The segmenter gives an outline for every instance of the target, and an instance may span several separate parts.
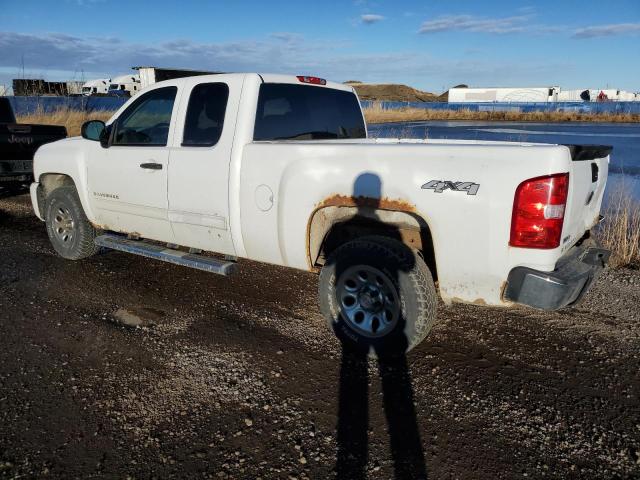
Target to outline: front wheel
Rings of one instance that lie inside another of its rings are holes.
[[[427,336],[436,318],[437,296],[431,273],[421,257],[412,249],[394,239],[378,236],[367,236],[348,242],[332,252],[321,272],[319,283],[319,304],[328,325],[345,345],[376,356],[404,354],[413,348]]]
[[[98,233],[88,220],[85,214],[76,189],[72,186],[64,186],[56,189],[47,196],[45,206],[45,219],[48,236],[55,251],[65,259],[78,260],[92,256],[99,251],[99,247],[95,245],[94,240]]]

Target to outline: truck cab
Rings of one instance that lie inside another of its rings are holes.
[[[111,79],[109,85],[107,94],[118,96],[131,97],[137,94],[141,89],[140,79],[138,75],[122,75]]]
[[[96,79],[84,83],[81,90],[84,96],[98,95],[102,95],[107,94],[109,86],[109,79]]]

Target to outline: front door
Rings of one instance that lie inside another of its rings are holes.
[[[171,129],[171,120],[178,88],[173,86],[155,89],[140,96],[116,119],[112,127],[110,147],[101,150],[102,154],[90,157],[88,165],[88,177],[89,195],[92,200],[97,221],[104,229],[136,234],[151,239],[172,242],[174,238],[168,216],[168,204],[167,193],[169,149],[167,145]]]
[[[242,79],[204,83],[196,77],[184,86],[184,97],[190,100],[181,102],[183,106],[178,116],[174,147],[169,160],[169,218],[178,244],[229,255],[235,255],[229,224],[229,197],[228,181],[235,126],[242,84]]]

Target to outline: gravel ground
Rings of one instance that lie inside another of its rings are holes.
[[[439,319],[430,336],[405,359],[381,365],[342,353],[338,342],[326,331],[316,306],[317,278],[311,274],[242,261],[240,273],[230,279],[115,252],[78,262],[66,262],[53,254],[43,225],[31,213],[27,196],[0,200],[0,478],[6,478],[319,478],[607,478],[640,478],[640,272],[629,270],[606,271],[580,307],[553,313],[468,306],[440,307]]]

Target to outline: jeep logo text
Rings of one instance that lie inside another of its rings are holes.
[[[29,145],[33,143],[33,138],[31,137],[16,137],[16,136],[12,134],[11,137],[8,138],[8,142],[12,144],[18,143],[25,144]]]

